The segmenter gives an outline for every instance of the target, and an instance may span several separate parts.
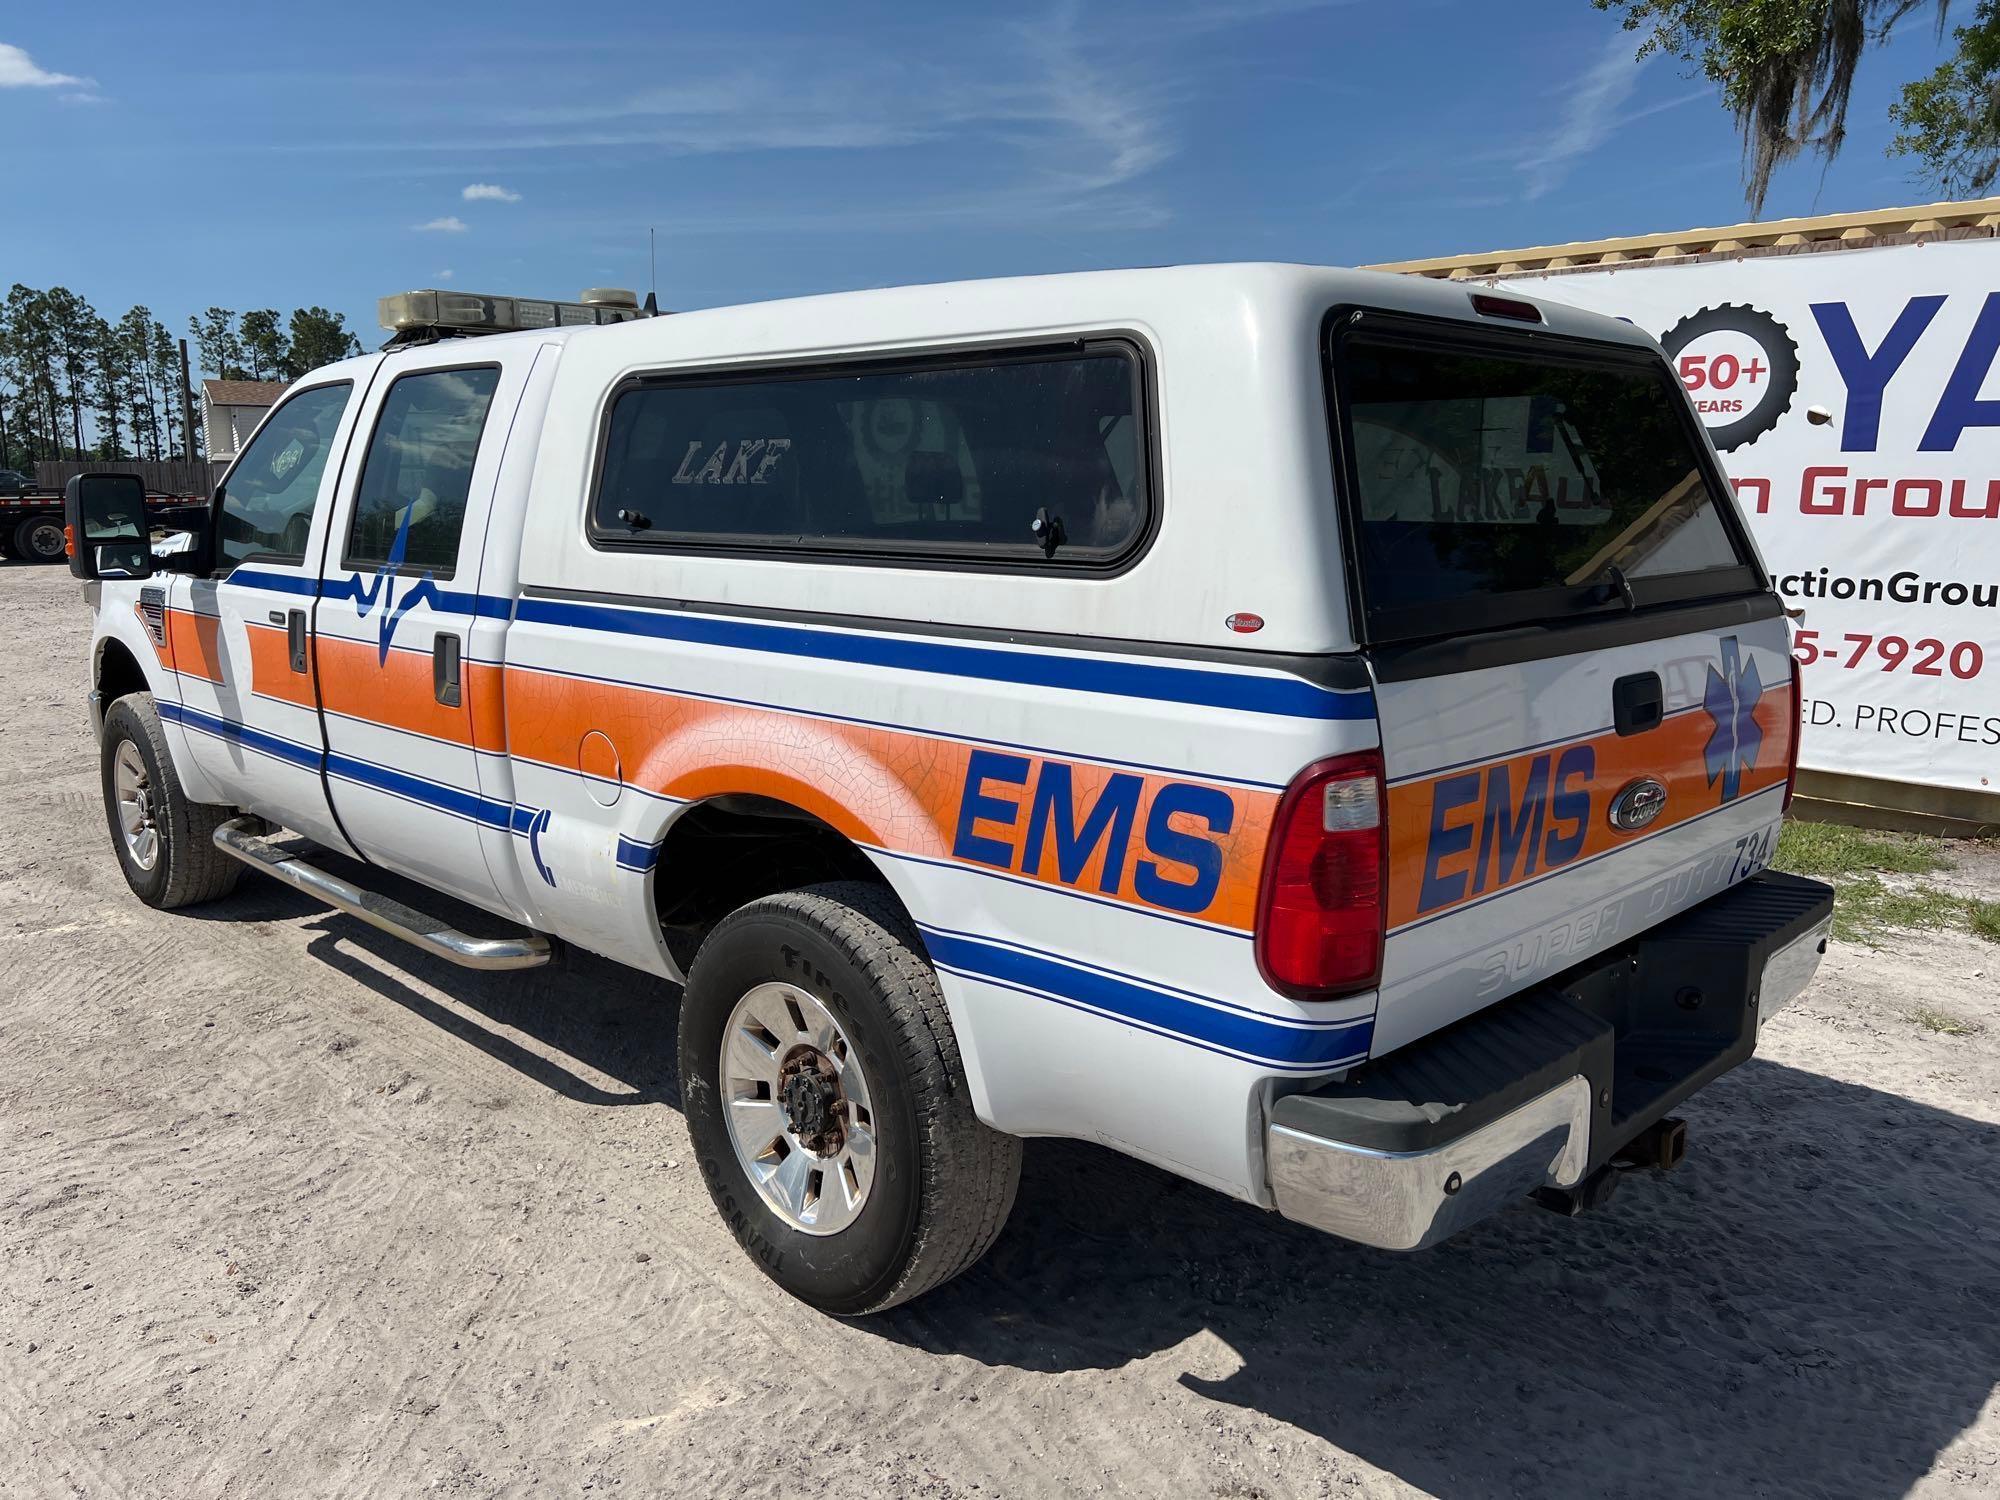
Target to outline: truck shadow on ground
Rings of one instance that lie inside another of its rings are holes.
[[[1673,1175],[1638,1175],[1599,1213],[1572,1222],[1524,1205],[1431,1252],[1409,1258],[1344,1245],[1092,1146],[1031,1142],[1018,1207],[991,1256],[954,1285],[880,1320],[891,1337],[994,1364],[1047,1370],[1119,1366],[1208,1329],[1234,1351],[1241,1368],[1217,1380],[1183,1374],[1184,1387],[1310,1431],[1421,1488],[1444,1496],[1903,1496],[1982,1410],[1999,1380],[2000,1130],[1898,1096],[1755,1060],[1689,1102],[1691,1156]]]
[[[1675,1174],[1637,1176],[1599,1213],[1572,1222],[1523,1206],[1427,1254],[1405,1258],[1346,1245],[1092,1145],[1030,1141],[1013,1218],[987,1260],[941,1291],[861,1325],[918,1349],[1031,1371],[1111,1370],[1174,1348],[1206,1329],[1239,1365],[1221,1378],[1182,1374],[1187,1390],[1293,1424],[1425,1490],[1451,1497],[1790,1494],[1899,1497],[1918,1481],[1991,1398],[1999,1375],[2000,1129],[1884,1092],[1754,1060],[1690,1102],[1690,1158]],[[584,954],[523,974],[474,974],[426,957],[346,916],[324,914],[310,949],[332,967],[563,1096],[590,1107],[678,1102],[672,986]],[[299,895],[260,881],[211,911],[220,919],[280,919],[318,910]],[[444,1005],[381,964],[382,959],[450,998]],[[623,1089],[592,1081],[544,1053],[555,1052]],[[488,1027],[532,1037],[538,1051]]]

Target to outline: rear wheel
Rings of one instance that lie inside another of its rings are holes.
[[[66,556],[64,527],[60,520],[50,515],[30,516],[18,525],[13,534],[14,549],[21,558],[39,563],[55,563],[63,561]]]
[[[234,888],[243,866],[213,845],[214,830],[235,813],[230,808],[191,802],[178,782],[151,694],[138,692],[118,699],[107,712],[101,751],[101,779],[108,825],[121,867],[134,894],[151,907],[171,909],[219,898]]]
[[[825,1312],[846,1316],[883,1310],[928,1291],[978,1261],[1003,1226],[1018,1180],[1021,1144],[976,1120],[938,981],[904,915],[879,887],[837,882],[766,898],[743,906],[716,926],[694,962],[682,1007],[678,1049],[689,1130],[712,1198],[741,1245],[785,1290]]]

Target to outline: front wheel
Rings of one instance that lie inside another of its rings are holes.
[[[234,888],[243,867],[212,843],[216,827],[235,814],[232,809],[190,801],[179,783],[150,692],[118,698],[106,715],[101,750],[101,781],[109,831],[124,874],[134,894],[151,907],[171,909],[219,898]]]
[[[882,1310],[927,1292],[977,1262],[1003,1227],[1019,1178],[1020,1142],[982,1125],[974,1116],[955,1039],[934,973],[905,917],[879,887],[839,882],[766,898],[737,909],[710,933],[694,963],[680,1013],[679,1056],[688,1127],[710,1194],[740,1244],[787,1292],[824,1311],[845,1317]]]

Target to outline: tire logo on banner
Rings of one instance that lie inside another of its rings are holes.
[[[1726,452],[1741,447],[1771,430],[1788,409],[1796,390],[1799,363],[1797,347],[1785,326],[1770,315],[1748,305],[1722,304],[1702,309],[1677,323],[1660,340],[1718,450]]]

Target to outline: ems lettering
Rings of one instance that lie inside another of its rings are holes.
[[[1589,820],[1596,751],[1590,745],[1578,745],[1536,756],[1524,766],[1505,763],[1440,779],[1434,784],[1418,906],[1420,915],[1564,866],[1582,853]]]
[[[1227,794],[1213,787],[1171,782],[1159,787],[1142,813],[1146,788],[1143,777],[1122,771],[1110,774],[1093,790],[1077,787],[1076,766],[980,749],[969,758],[952,848],[955,857],[1036,878],[1047,878],[1051,862],[1056,881],[1118,897],[1127,890],[1149,904],[1189,913],[1204,912],[1215,901],[1225,864],[1219,839],[1233,828],[1235,805]]]
[[[673,484],[766,484],[772,470],[793,444],[790,438],[751,438],[717,443],[697,465],[696,459],[708,448],[704,442],[696,440],[689,443],[680,466],[672,478]]]

